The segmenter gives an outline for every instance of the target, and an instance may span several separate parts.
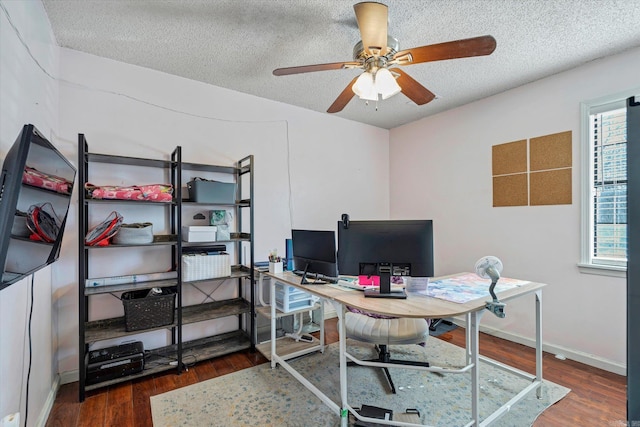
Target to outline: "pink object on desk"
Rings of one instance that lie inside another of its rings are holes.
[[[358,284],[367,286],[365,285],[379,286],[380,284],[380,278],[379,276],[359,275],[358,278]]]

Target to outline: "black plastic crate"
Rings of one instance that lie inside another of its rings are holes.
[[[123,293],[121,299],[124,307],[125,319],[125,327],[126,331],[134,331],[158,327],[173,324],[174,320],[176,291],[176,287],[166,287],[164,288],[159,288],[131,291]],[[159,293],[153,292],[158,289],[162,292]]]

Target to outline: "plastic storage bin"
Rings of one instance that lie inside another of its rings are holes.
[[[311,309],[314,305],[314,300],[311,294],[298,289],[292,286],[289,286],[279,282],[275,282],[276,290],[276,308],[282,312],[286,313],[303,309]]]
[[[189,199],[192,201],[202,203],[210,203],[231,204],[235,203],[236,186],[235,183],[227,183],[197,178],[188,182],[187,186],[189,193]]]

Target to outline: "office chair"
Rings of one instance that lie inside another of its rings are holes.
[[[431,321],[429,327],[430,331],[436,331],[439,324],[444,324],[450,326],[454,323],[446,319],[441,318],[437,318],[435,319],[431,319]]]
[[[425,342],[429,335],[429,322],[422,318],[379,318],[356,312],[349,311],[345,312],[345,326],[347,338],[351,338],[360,341],[374,344],[379,357],[366,361],[429,367],[429,362],[393,359],[388,349],[388,345],[401,344],[420,344]],[[384,372],[390,386],[392,393],[396,394],[396,389],[388,369],[383,367]],[[350,361],[347,366],[361,366],[354,362]]]

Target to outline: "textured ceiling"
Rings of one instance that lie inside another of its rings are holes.
[[[219,0],[201,1],[179,0],[164,1],[156,0],[42,0],[60,46],[160,71],[324,113],[359,70],[336,70],[277,77],[272,74],[274,68],[352,60],[352,48],[360,39],[352,2],[341,0]],[[439,97],[420,107],[401,94],[380,102],[367,105],[355,96],[338,116],[384,128],[391,128],[507,90],[580,65],[589,61],[640,46],[640,0],[386,0],[389,10],[389,34],[399,40],[402,49],[490,34],[497,40],[497,47],[493,55],[418,64],[404,67],[404,71]]]

